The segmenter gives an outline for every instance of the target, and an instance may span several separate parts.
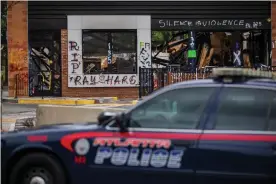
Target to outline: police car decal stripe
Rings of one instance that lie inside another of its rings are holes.
[[[73,151],[72,144],[72,142],[78,139],[85,138],[107,137],[111,137],[128,138],[139,138],[158,139],[165,139],[172,140],[170,139],[183,140],[196,140],[198,139],[200,134],[188,133],[185,134],[181,133],[160,133],[150,132],[152,133],[146,132],[129,132],[125,133],[113,132],[81,132],[79,133],[75,133],[64,136],[61,140],[61,145],[70,151]]]
[[[215,134],[205,133],[201,136],[201,140],[213,140],[230,141],[255,141],[272,142],[276,142],[276,135],[266,135],[242,134]]]
[[[64,136],[60,141],[62,146],[72,152],[73,152],[72,143],[74,141],[83,138],[109,137],[130,138],[134,138],[157,139],[180,140],[199,140],[199,136],[201,140],[227,141],[253,141],[272,142],[276,142],[276,135],[245,134],[233,134],[227,133],[229,134],[211,133],[204,134],[198,133],[176,133],[170,132],[172,133],[166,132],[128,132],[124,133],[114,132],[78,132],[80,133],[75,133]]]

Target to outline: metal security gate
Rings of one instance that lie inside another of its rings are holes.
[[[46,31],[44,30],[40,31],[36,30],[37,31],[29,31],[29,96],[61,96],[61,45],[60,35],[61,35],[59,30],[50,30]]]
[[[68,2],[64,1],[28,1],[28,7],[29,19],[54,19],[59,22],[62,18],[66,20],[67,15],[151,15],[153,19],[212,19],[246,19],[269,18],[271,13],[271,2],[267,1],[190,1],[162,1],[158,2],[150,1],[114,1],[107,1],[109,2],[101,1],[72,1]],[[49,23],[49,25],[56,26],[60,26]]]
[[[139,98],[146,96],[159,89],[172,84],[185,81],[194,80],[207,79],[211,77],[212,75],[212,69],[215,67],[207,67],[203,69],[199,70],[196,70],[196,72],[192,72],[191,70],[185,68],[181,68],[173,69],[169,67],[165,67],[167,68],[139,68]],[[276,67],[266,66],[260,66],[257,68],[250,68],[252,69],[276,72]]]
[[[192,80],[203,79],[209,78],[212,70],[212,68],[207,68],[200,71],[198,71],[194,72],[188,69],[184,68],[177,68],[167,67],[165,68],[139,68],[139,98],[141,98],[150,94],[154,91],[169,85],[172,84],[184,81]]]

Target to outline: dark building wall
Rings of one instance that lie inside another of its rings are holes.
[[[96,1],[64,1],[60,2],[50,1],[31,1],[28,3],[29,15],[29,29],[49,29],[53,28],[66,29],[67,25],[67,15],[151,15],[153,19],[175,19],[179,18],[192,19],[217,19],[221,18],[226,19],[267,19],[271,13],[271,2],[255,1],[243,1],[239,2],[227,1],[212,1],[214,2],[206,1],[193,1],[195,2],[187,1],[182,2],[178,1],[155,2],[149,1],[136,2]]]

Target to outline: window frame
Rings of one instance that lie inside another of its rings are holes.
[[[137,30],[135,29],[82,29],[82,61],[84,64],[84,55],[83,51],[84,45],[84,32],[87,31],[91,32],[92,33],[106,33],[109,35],[107,39],[106,48],[108,48],[108,41],[111,37],[112,40],[112,36],[109,36],[113,33],[135,33],[135,45],[134,49],[136,54],[135,61],[136,62],[135,67],[135,72],[128,72],[120,73],[119,71],[115,73],[116,72],[111,72],[111,70],[109,66],[106,72],[94,72],[90,74],[85,74],[83,69],[82,71],[84,75],[89,75],[106,74],[137,74],[138,70],[138,63],[137,42]],[[111,41],[111,47],[113,47],[113,43]],[[112,49],[112,51],[112,57],[114,54]],[[108,56],[108,51],[106,54],[107,58]]]
[[[125,111],[126,115],[128,115],[141,106],[151,100],[165,93],[169,92],[173,90],[181,89],[198,88],[215,88],[214,92],[208,100],[208,101],[202,113],[204,114],[208,108],[214,104],[214,95],[219,91],[222,86],[222,84],[217,84],[211,83],[213,84],[208,83],[210,84],[194,85],[185,85],[171,86],[170,88],[166,87],[159,90],[155,92],[148,96],[146,100],[144,100],[133,107]],[[128,131],[132,132],[133,131],[142,131],[149,132],[153,131],[160,132],[184,132],[182,133],[191,132],[199,133],[203,131],[204,131],[205,125],[207,122],[206,120],[202,121],[200,120],[198,125],[197,128],[193,129],[176,129],[156,128],[135,127],[130,127],[129,126]],[[116,122],[113,120],[107,124],[105,128],[106,130],[115,131],[119,131],[120,129],[116,127],[112,127]]]
[[[215,129],[216,124],[215,123],[215,119],[217,115],[217,113],[216,115],[220,103],[219,100],[217,100],[215,105],[215,109],[213,109],[209,119],[207,123],[206,121],[206,127],[205,131],[209,132],[210,133],[216,132],[217,133],[251,133],[249,134],[256,133],[264,133],[264,132],[268,133],[273,132],[271,133],[276,133],[275,131],[268,130],[269,126],[264,130],[221,130]],[[276,88],[271,86],[255,85],[249,84],[249,85],[231,84],[224,84],[222,88],[222,89],[227,88],[232,88],[251,89],[258,89],[272,91],[276,92]],[[218,95],[218,99],[221,96],[221,91]],[[271,115],[271,112],[270,112],[268,120],[268,122]],[[267,125],[269,125],[267,121]]]

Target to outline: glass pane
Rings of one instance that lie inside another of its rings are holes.
[[[136,31],[129,32],[131,31],[126,32],[122,31],[118,32],[99,31],[97,32],[89,30],[83,30],[83,69],[85,74],[102,73],[136,73]],[[108,66],[108,59],[107,61],[108,51],[108,41],[110,38],[112,41],[110,47],[112,50],[112,64]]]
[[[265,130],[268,117],[268,112],[270,104],[272,100],[275,95],[274,91],[263,90],[259,89],[235,88],[225,88],[222,92],[219,98],[219,104],[215,122],[215,129],[224,130]]]
[[[107,70],[108,69],[102,66],[102,62],[107,56],[108,49],[107,46],[108,33],[104,32],[95,32],[87,30],[84,30],[83,33],[83,68],[84,74],[88,74],[99,73],[103,72]]]
[[[201,115],[202,115],[208,101],[215,88],[188,88],[186,89],[179,89],[170,91],[160,95],[152,99],[140,106],[133,110],[131,114],[131,118],[134,123],[132,124],[135,128],[138,122],[142,128],[154,128],[177,129],[195,129],[199,122]]]
[[[272,131],[276,131],[276,97],[275,97],[272,102],[270,111],[269,126],[269,130]]]
[[[134,32],[116,32],[112,33],[113,54],[113,56],[115,60],[114,66],[115,64],[118,72],[119,73],[136,73],[136,31],[132,31]]]

